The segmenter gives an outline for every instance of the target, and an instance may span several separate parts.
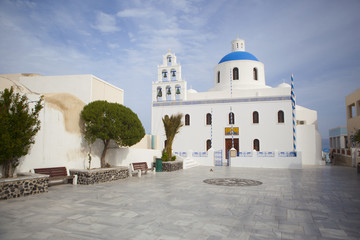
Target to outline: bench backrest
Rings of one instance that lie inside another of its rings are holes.
[[[42,168],[34,169],[35,173],[41,174],[50,175],[50,177],[67,176],[67,172],[66,167],[55,167],[51,168]]]
[[[147,163],[145,162],[140,162],[136,163],[132,163],[134,171],[135,170],[144,170],[148,169]]]

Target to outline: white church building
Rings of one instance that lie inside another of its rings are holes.
[[[321,163],[321,138],[317,126],[317,112],[297,105],[294,112],[295,116],[293,125],[291,86],[286,83],[282,83],[275,87],[266,86],[264,66],[255,56],[245,50],[245,40],[237,39],[232,42],[232,51],[223,57],[214,68],[213,87],[205,92],[198,92],[193,89],[187,89],[187,82],[182,79],[181,67],[174,53],[169,52],[163,56],[163,63],[158,68],[158,80],[152,84],[152,112],[151,133],[160,137],[160,142],[164,148],[166,138],[164,132],[162,118],[167,115],[182,113],[184,126],[180,130],[174,141],[173,152],[181,158],[195,161],[198,165],[216,166],[261,167],[286,168],[300,168],[304,165],[315,165]]]

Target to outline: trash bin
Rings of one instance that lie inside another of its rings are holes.
[[[359,175],[360,171],[360,161],[357,166],[357,172]]]
[[[155,169],[156,167],[156,172],[162,172],[162,159],[160,158],[156,158]]]

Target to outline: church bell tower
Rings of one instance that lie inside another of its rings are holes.
[[[158,74],[157,81],[152,83],[152,101],[154,102],[177,101],[181,101],[186,100],[186,92],[187,86],[186,81],[182,81],[181,70],[181,65],[177,61],[175,54],[169,49],[168,53],[163,56],[163,64],[158,66]]]

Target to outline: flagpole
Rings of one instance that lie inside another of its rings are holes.
[[[293,133],[293,151],[296,152],[296,121],[295,110],[296,104],[295,100],[294,85],[293,78],[293,74],[291,74],[291,95],[292,111],[292,115]]]
[[[233,121],[232,106],[230,106],[230,114],[231,120],[230,118],[231,123],[231,127],[232,141],[232,150],[234,147],[234,138],[233,125]],[[231,99],[232,97],[232,82],[233,78],[232,75],[232,69],[230,69],[230,89]]]

